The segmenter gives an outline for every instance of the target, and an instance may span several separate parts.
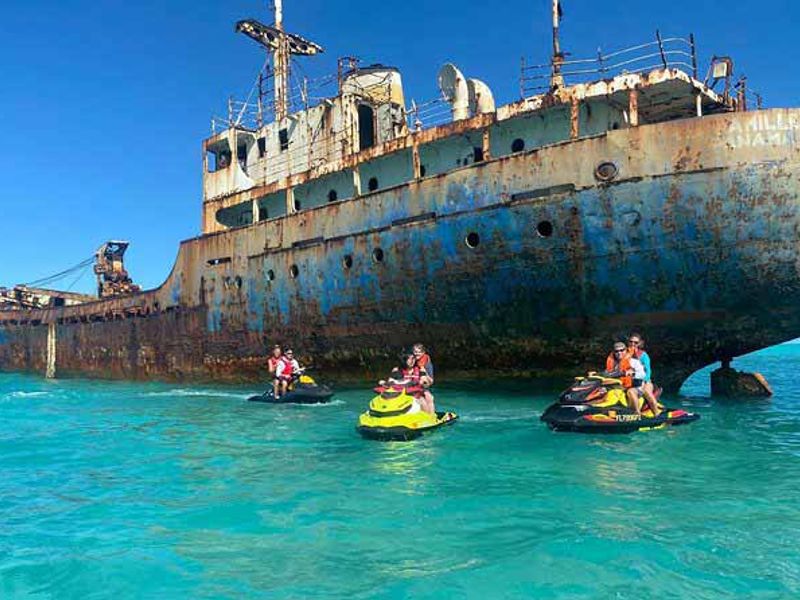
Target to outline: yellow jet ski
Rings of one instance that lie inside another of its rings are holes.
[[[378,395],[373,398],[367,411],[360,415],[357,430],[364,438],[387,441],[405,441],[417,438],[425,433],[456,421],[458,417],[454,412],[439,412],[432,414],[422,411],[418,398],[424,392],[419,385],[388,385],[374,388]]]

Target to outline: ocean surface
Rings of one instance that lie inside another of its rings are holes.
[[[777,392],[771,400],[710,401],[707,372],[695,375],[669,403],[700,412],[702,420],[686,427],[615,437],[550,433],[537,417],[553,398],[517,385],[438,386],[437,405],[458,411],[463,418],[455,425],[408,444],[362,441],[353,426],[372,395],[369,388],[340,390],[332,405],[279,407],[245,402],[255,388],[60,380],[0,374],[0,598],[615,598],[799,598],[800,589],[800,345],[789,344],[736,360],[734,367],[763,372]]]

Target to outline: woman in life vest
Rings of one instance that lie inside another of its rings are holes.
[[[278,379],[280,388],[280,396],[285,395],[288,390],[288,386],[296,375],[300,374],[302,370],[298,362],[294,357],[292,349],[287,349],[278,364],[276,371],[276,378]]]
[[[270,376],[272,380],[274,397],[275,395],[276,399],[279,395],[279,381],[277,377],[277,371],[278,365],[282,357],[282,351],[280,345],[276,344],[273,348],[270,357],[268,358],[267,365]]]
[[[420,385],[424,388],[422,403],[422,409],[430,414],[435,414],[435,410],[434,397],[429,388],[433,385],[434,377],[434,370],[431,358],[423,344],[417,342],[412,349],[412,354],[409,358],[409,363],[413,362],[414,368],[418,369]]]
[[[645,350],[643,337],[637,333],[633,333],[629,336],[628,343],[628,352],[631,357],[640,361],[644,371],[640,387],[641,389],[641,394],[645,399],[652,411],[655,417],[660,413],[655,395],[654,386],[652,382],[652,374],[651,363],[649,355]]]

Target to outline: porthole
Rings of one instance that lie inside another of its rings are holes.
[[[294,211],[300,211],[302,207],[301,201],[297,199],[294,199],[293,201]]]
[[[612,162],[606,161],[598,164],[595,170],[595,175],[596,179],[602,182],[607,182],[615,179],[618,174],[618,167]]]
[[[480,237],[478,233],[474,232],[469,232],[465,239],[465,243],[468,247],[473,249],[477,247],[480,243]]]
[[[536,229],[538,236],[544,238],[550,237],[553,233],[553,226],[551,222],[546,220],[538,223]]]
[[[375,248],[372,253],[372,257],[374,261],[374,262],[379,263],[383,261],[384,257],[384,251],[380,248]]]
[[[368,181],[368,190],[372,192],[372,191],[376,191],[378,188],[379,183],[377,178],[375,177],[371,177]]]
[[[426,166],[424,165],[420,165],[420,177],[425,177],[426,173]]]
[[[275,274],[273,270],[271,269],[266,272],[266,276],[268,281],[273,281],[275,278]]]
[[[353,260],[352,256],[348,254],[343,257],[342,262],[343,267],[345,270],[349,270],[353,265]]]
[[[525,144],[524,140],[520,138],[515,138],[512,143],[511,148],[512,153],[522,152],[525,148]]]
[[[290,276],[293,278],[297,278],[299,274],[299,268],[295,265],[291,265],[290,269],[289,270]]]
[[[328,193],[328,202],[333,202],[337,201],[338,197],[337,191],[335,189],[331,189]]]

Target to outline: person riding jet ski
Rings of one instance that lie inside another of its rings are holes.
[[[653,397],[655,406],[644,406],[644,393],[639,393],[640,387],[635,387],[630,358],[623,355],[615,346],[614,372],[601,374],[591,373],[584,377],[576,377],[574,383],[561,394],[558,401],[546,409],[541,418],[552,430],[561,431],[608,433],[627,433],[689,423],[699,419],[699,415],[679,409],[664,408],[658,401],[661,390],[657,389]]]
[[[333,395],[333,391],[326,386],[318,385],[313,378],[305,374],[305,368],[300,367],[291,349],[287,349],[276,366],[275,377],[278,385],[269,389],[259,396],[252,396],[248,400],[253,402],[309,404],[324,403],[328,402]],[[280,389],[280,395],[275,394],[275,388]]]
[[[394,440],[409,440],[417,438],[427,432],[452,423],[458,419],[458,415],[452,412],[437,412],[429,413],[422,410],[425,403],[425,390],[420,382],[420,371],[412,366],[395,368],[388,380],[381,380],[375,390],[377,394],[370,403],[367,411],[360,415],[356,429],[365,438],[385,441]]]

